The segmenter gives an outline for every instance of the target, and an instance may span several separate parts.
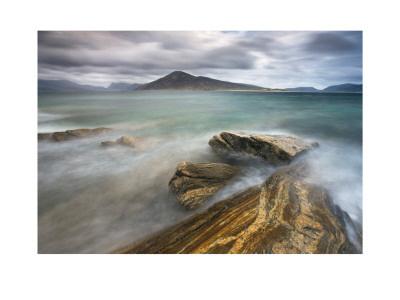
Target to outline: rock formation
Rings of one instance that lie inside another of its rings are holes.
[[[230,152],[250,155],[260,157],[272,164],[277,165],[287,165],[297,156],[305,151],[310,149],[314,146],[318,145],[317,143],[311,144],[305,142],[298,138],[284,135],[248,135],[229,132],[223,132],[216,135],[208,142],[214,151],[226,151]]]
[[[108,128],[100,127],[102,128],[88,129],[84,129],[68,130],[64,132],[44,133],[38,133],[38,139],[39,141],[48,140],[59,141],[57,142],[64,141],[73,139],[91,137],[105,132],[110,130],[112,129]]]
[[[184,162],[177,165],[175,174],[169,182],[169,189],[177,196],[177,200],[186,208],[191,209],[198,207],[208,200],[218,191],[231,180],[240,172],[240,168],[226,164],[218,163],[209,163],[199,164]]]
[[[139,138],[130,137],[122,136],[122,137],[118,139],[115,141],[107,141],[101,142],[101,145],[106,147],[118,145],[127,146],[135,148],[137,148],[140,140]]]
[[[303,164],[282,169],[271,176],[264,184],[250,188],[214,205],[202,212],[198,213],[178,224],[165,230],[149,239],[116,251],[116,253],[333,253],[357,253],[356,249],[347,236],[344,221],[346,214],[338,207],[333,204],[326,191],[320,187],[314,186],[307,181],[306,176],[309,169]]]

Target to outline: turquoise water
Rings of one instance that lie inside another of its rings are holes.
[[[324,185],[331,193],[335,202],[348,212],[354,220],[361,222],[362,218],[362,94],[308,93],[228,92],[146,92],[78,93],[41,93],[38,97],[38,132],[50,132],[81,128],[110,127],[115,129],[104,136],[61,143],[40,142],[38,148],[38,169],[39,253],[103,253],[145,237],[192,214],[182,209],[168,193],[168,181],[172,177],[176,164],[182,161],[201,162],[223,162],[229,159],[216,155],[206,143],[214,134],[224,131],[271,134],[292,134],[311,141],[318,141],[321,147],[307,155],[314,169],[312,178],[316,183]],[[220,192],[210,201],[209,205],[239,190],[262,182],[276,169],[256,160],[243,165],[245,175]],[[101,141],[118,139],[121,135],[146,138],[146,150],[119,148],[104,149],[100,147]]]

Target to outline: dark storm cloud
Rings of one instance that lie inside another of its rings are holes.
[[[317,52],[326,53],[331,53],[350,52],[357,49],[361,46],[359,41],[357,35],[353,36],[346,34],[335,33],[329,32],[319,33],[314,35],[311,40],[306,46],[305,49],[313,53],[319,53]]]
[[[38,32],[38,58],[39,78],[50,79],[65,79],[82,83],[107,85],[111,82],[148,82],[175,70],[187,71],[193,74],[219,78],[225,80],[245,82],[270,87],[291,87],[291,85],[322,85],[334,83],[345,78],[362,80],[362,32],[201,32],[182,31],[176,32],[138,31],[86,32],[65,32]]]

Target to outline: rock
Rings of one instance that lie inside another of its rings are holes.
[[[231,180],[240,172],[240,168],[226,164],[220,163],[194,163],[184,162],[177,165],[175,174],[169,182],[169,188],[177,196],[177,200],[186,208],[191,209],[198,207],[208,200],[218,191]]]
[[[133,137],[129,137],[123,136],[115,142],[119,143],[118,144],[131,147],[136,147],[138,142],[138,139]]]
[[[135,148],[140,148],[139,145],[140,139],[138,138],[122,136],[122,137],[113,142],[114,141],[107,141],[101,142],[101,145],[107,147],[119,145],[127,146]]]
[[[103,141],[102,143],[101,141],[101,146],[105,146],[107,147],[114,146],[118,143],[111,141]]]
[[[111,130],[110,128],[101,127],[101,128],[88,129],[84,129],[68,130],[64,132],[44,133],[38,133],[38,141],[42,140],[51,139],[55,141],[64,141],[72,139],[89,137],[97,135],[105,132]]]
[[[38,133],[38,139],[39,141],[50,140],[52,137],[52,133]]]
[[[317,146],[317,143],[311,144],[305,142],[298,138],[285,135],[248,135],[229,132],[223,132],[216,135],[208,142],[214,151],[225,151],[237,153],[246,154],[263,158],[270,163],[274,165],[284,165],[288,164],[297,156],[305,151]]]
[[[346,232],[343,217],[344,213],[336,206],[332,202],[326,191],[307,182],[306,177],[308,170],[304,164],[285,168],[272,175],[264,184],[252,187],[212,206],[203,212],[198,213],[182,222],[165,230],[146,240],[116,251],[114,253],[282,253],[357,253],[358,251],[350,241]]]

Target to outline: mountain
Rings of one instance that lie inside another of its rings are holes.
[[[358,93],[363,91],[363,85],[361,84],[357,84],[345,83],[347,84],[343,84],[330,86],[322,90],[324,92],[332,92],[351,93]]]
[[[180,71],[174,71],[166,76],[149,83],[136,88],[136,90],[272,90],[253,85],[223,81],[201,76],[194,76],[190,74]]]
[[[69,92],[92,91],[129,91],[133,90],[142,85],[142,84],[135,83],[131,84],[127,83],[112,83],[106,88],[101,86],[83,85],[79,84],[66,80],[44,80],[38,79],[38,92]]]
[[[39,78],[38,83],[38,91],[41,92],[56,92],[89,91],[107,91],[107,89],[103,87],[99,86],[85,85],[77,84],[73,82],[65,80],[40,80]]]
[[[319,90],[313,87],[305,87],[289,88],[285,88],[285,91],[294,92],[326,92],[333,93],[331,92],[340,93],[362,93],[363,91],[363,85],[361,84],[357,84],[345,83],[347,84],[334,85],[327,87],[323,90]]]
[[[133,83],[134,84],[126,83],[116,83],[112,82],[107,88],[108,91],[129,91],[133,90],[142,85],[143,84]]]
[[[295,92],[319,92],[321,91],[313,87],[298,87],[296,88],[285,88],[286,91]]]

